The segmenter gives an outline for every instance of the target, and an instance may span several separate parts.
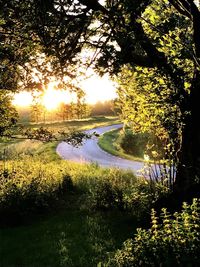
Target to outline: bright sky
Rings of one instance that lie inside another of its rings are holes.
[[[92,77],[85,80],[81,82],[81,88],[85,91],[86,95],[86,101],[89,103],[95,103],[98,101],[103,101],[112,99],[116,98],[116,87],[114,83],[109,79],[107,75],[102,76],[104,77],[99,77],[98,75],[94,74]]]
[[[93,104],[97,102],[98,101],[103,101],[113,99],[116,97],[116,89],[114,83],[109,79],[107,75],[102,76],[104,77],[99,77],[98,75],[94,74],[89,78],[81,81],[79,85],[85,92],[86,93],[86,97],[85,98],[87,103]],[[72,100],[73,96],[70,96],[69,92],[62,90],[59,91],[54,89],[54,85],[52,82],[49,86],[42,99],[42,101],[46,108],[50,110],[55,109],[61,102],[68,103]],[[31,105],[33,99],[31,93],[27,92],[21,92],[15,95],[13,103],[16,105],[21,106],[27,106]]]

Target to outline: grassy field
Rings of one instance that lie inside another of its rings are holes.
[[[109,153],[119,157],[124,158],[129,160],[138,161],[144,161],[144,159],[142,158],[136,157],[132,155],[125,153],[121,147],[120,146],[120,129],[116,129],[105,133],[100,137],[98,143],[101,148]]]
[[[44,143],[40,141],[34,140],[22,140],[17,138],[10,140],[2,140],[0,143],[0,159],[6,158],[7,159],[11,159],[20,157],[26,154],[31,155],[37,156],[41,156],[49,159],[49,161],[59,159],[59,156],[55,153],[56,147],[58,143],[57,141],[53,141],[48,143]],[[34,128],[43,127],[54,132],[63,131],[69,131],[73,130],[77,131],[81,131],[98,127],[119,123],[118,117],[92,117],[92,118],[81,120],[68,121],[62,122],[58,122],[43,124],[44,123],[38,124],[26,124],[25,127],[29,127]]]
[[[110,116],[105,117],[103,116],[99,116],[95,117],[92,117],[84,119],[78,120],[72,120],[59,122],[39,123],[29,123],[23,124],[26,126],[24,127],[29,127],[34,128],[43,127],[48,128],[54,130],[68,130],[73,129],[82,131],[83,130],[91,129],[97,127],[104,126],[112,124],[119,123],[119,121],[118,117]]]
[[[127,201],[128,194],[128,190],[137,183],[136,178],[130,173],[112,169],[103,169],[95,165],[82,165],[75,163],[60,160],[58,161],[46,163],[43,158],[39,159],[27,157],[22,160],[7,161],[7,169],[10,174],[2,184],[1,190],[0,211],[0,217],[7,213],[7,218],[10,218],[8,224],[0,229],[1,259],[1,267],[55,267],[64,266],[91,267],[95,266],[106,258],[109,252],[112,252],[121,247],[122,242],[133,236],[138,225],[136,217],[130,212],[118,209],[118,202],[116,192],[123,190],[126,196],[123,201]],[[74,188],[72,191],[66,191],[62,196],[60,187],[62,179],[67,175],[71,177]]]
[[[110,212],[106,213],[100,212],[90,213],[85,211],[73,210],[66,210],[53,215],[42,218],[29,224],[18,227],[8,228],[0,230],[1,248],[1,267],[44,267],[75,266],[80,267],[91,266],[95,266],[106,257],[107,253],[121,247],[122,242],[127,238],[132,237],[135,231],[136,225],[132,217],[116,212]]]

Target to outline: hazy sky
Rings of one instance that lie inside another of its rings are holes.
[[[81,89],[83,89],[86,94],[85,98],[87,103],[95,103],[98,101],[103,101],[113,99],[116,97],[116,90],[115,85],[108,77],[108,75],[104,75],[103,77],[99,77],[97,74],[93,74],[92,76],[88,78],[81,81],[79,85]],[[73,98],[67,91],[59,91],[54,89],[53,83],[48,86],[48,88],[44,96],[42,102],[48,109],[52,109],[57,107],[61,102],[69,103]],[[23,106],[27,106],[31,105],[32,101],[32,97],[31,93],[26,92],[22,92],[17,94],[16,94],[13,101],[15,105]]]

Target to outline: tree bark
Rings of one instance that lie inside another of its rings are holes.
[[[176,180],[174,188],[174,193],[178,196],[185,200],[191,199],[193,197],[199,197],[200,193],[199,191],[200,187],[200,118],[199,120],[200,114],[200,71],[196,69],[191,92],[189,98],[189,106],[190,114],[186,117],[185,121],[185,125],[182,132],[182,144],[181,149],[179,153],[179,163],[178,163]]]

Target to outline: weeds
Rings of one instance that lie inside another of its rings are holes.
[[[152,188],[152,183],[147,182],[146,180],[138,179],[130,172],[116,169],[111,169],[101,168],[95,164],[87,164],[83,165],[65,161],[49,162],[44,159],[27,156],[20,160],[6,161],[6,168],[2,164],[0,175],[0,215],[4,217],[5,213],[9,219],[9,215],[14,218],[16,214],[21,215],[28,213],[42,212],[51,208],[57,204],[59,200],[65,198],[66,201],[67,196],[74,192],[78,193],[78,197],[81,202],[80,207],[85,209],[94,210],[111,210],[115,209],[132,213],[139,218],[143,214],[148,213],[153,204],[159,196],[161,189]]]

